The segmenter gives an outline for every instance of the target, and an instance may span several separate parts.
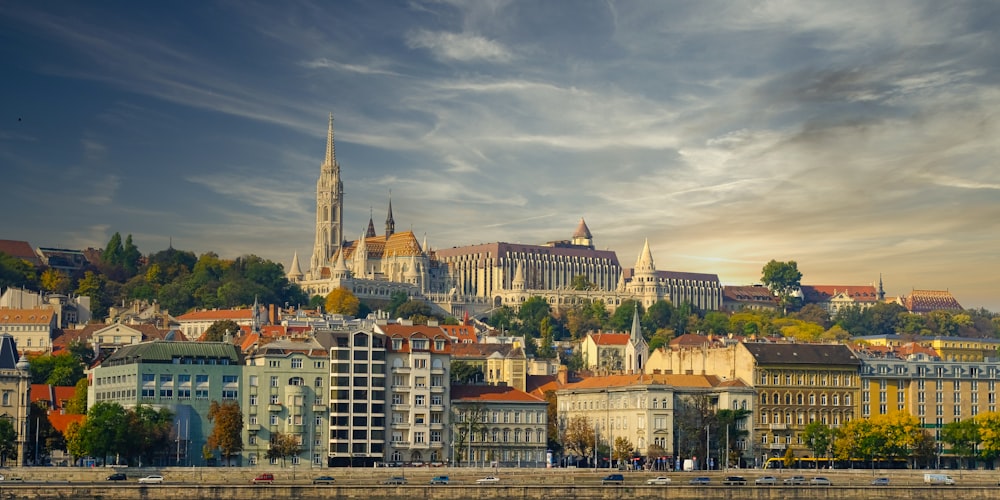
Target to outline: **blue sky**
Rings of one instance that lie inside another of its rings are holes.
[[[612,249],[630,267],[648,237],[658,269],[718,274],[724,284],[753,284],[768,260],[796,260],[807,284],[867,285],[883,275],[889,295],[907,294],[912,289],[949,289],[963,305],[1000,311],[1000,167],[998,64],[1000,4],[993,2],[474,1],[425,2],[6,2],[0,5],[0,147],[2,238],[70,248],[104,245],[113,232],[131,233],[143,253],[174,247],[232,257],[251,252],[289,265],[294,250],[307,262],[312,249],[315,185],[323,155],[328,112],[335,113],[336,152],[345,185],[346,235],[352,239],[366,227],[370,211],[381,230],[390,189],[397,230],[411,229],[434,248],[498,241],[536,243],[567,238],[584,216],[599,247]]]

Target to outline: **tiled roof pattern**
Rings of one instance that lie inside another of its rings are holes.
[[[253,313],[252,309],[228,309],[224,310],[213,310],[193,311],[177,317],[177,321],[210,321],[230,319],[235,320],[248,320],[253,317]]]
[[[711,341],[707,336],[689,333],[688,334],[684,334],[669,341],[668,345],[672,347],[698,347],[709,344]]]
[[[578,382],[568,384],[562,388],[567,390],[580,389],[595,389],[621,387],[636,385],[664,385],[676,387],[703,388],[709,388],[719,386],[722,382],[717,376],[711,375],[663,374],[632,374],[628,375],[612,375],[586,378]]]
[[[0,240],[0,251],[8,255],[21,259],[26,260],[36,266],[40,265],[41,261],[29,243],[25,241],[13,240]]]
[[[723,286],[723,292],[724,298],[728,300],[741,301],[768,302],[776,302],[777,298],[772,294],[768,288],[761,286]]]
[[[845,293],[854,300],[858,302],[874,302],[878,300],[878,294],[876,288],[870,285],[857,286],[851,285],[803,285],[800,287],[806,302],[824,302],[838,294]]]
[[[962,310],[963,308],[950,292],[946,290],[912,290],[911,294],[905,298],[904,305],[908,311],[915,313],[924,313],[939,310]]]
[[[457,343],[452,346],[452,358],[481,358],[485,359],[495,353],[505,356],[509,354],[514,347],[510,344],[475,344],[471,343],[465,344],[461,343]]]
[[[37,308],[35,309],[0,309],[0,324],[8,324],[21,325],[32,324],[36,325],[41,324],[48,324],[53,322],[54,309],[45,309]]]
[[[523,403],[545,403],[544,399],[538,397],[509,386],[479,385],[453,385],[451,388],[451,397],[452,401],[472,401]]]
[[[77,422],[81,424],[85,421],[86,417],[85,415],[75,414],[63,414],[56,412],[49,412],[48,417],[49,421],[53,427],[60,432],[65,434],[66,431],[70,423]]]
[[[630,339],[630,334],[610,333],[596,333],[592,334],[588,334],[596,345],[626,345]]]
[[[758,365],[793,364],[820,365],[850,365],[855,366],[860,365],[860,361],[845,344],[819,344],[797,343],[780,344],[770,343],[744,343],[743,345],[757,361]]]

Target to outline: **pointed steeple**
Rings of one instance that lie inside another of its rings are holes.
[[[879,277],[878,298],[881,303],[885,300],[885,293],[883,285],[882,275],[881,272]]]
[[[641,329],[638,312],[638,303],[635,303],[635,306],[631,331],[630,334],[630,342],[634,345],[639,343],[642,338]]]
[[[291,281],[298,281],[303,276],[297,255],[297,250],[293,255],[293,259],[290,268],[289,272],[287,274],[287,278]]]
[[[522,261],[518,260],[516,265],[515,272],[511,285],[512,290],[525,290],[525,276]]]
[[[424,235],[423,242],[421,248],[422,252],[427,253],[430,251],[427,245],[427,237],[425,232]]]
[[[386,242],[392,234],[394,234],[395,227],[395,223],[393,218],[391,196],[391,190],[389,194],[388,212],[387,217],[385,223],[385,232]]]
[[[644,242],[644,246],[635,265],[635,274],[638,274],[640,271],[645,272],[651,272],[655,273],[655,267],[649,246],[647,238]]]
[[[329,120],[327,141],[325,158],[324,163],[324,167],[327,166],[333,167],[336,163],[334,140],[333,115],[332,111],[329,115]]]
[[[365,234],[365,237],[374,237],[377,235],[376,234],[373,222],[373,215],[371,207],[370,208],[370,217],[368,226],[367,230]]]
[[[593,242],[592,235],[586,224],[585,220],[581,217],[579,224],[572,236],[572,244],[581,246],[585,246],[589,248],[593,248]]]

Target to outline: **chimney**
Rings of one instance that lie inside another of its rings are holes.
[[[560,385],[566,385],[568,382],[568,370],[564,365],[560,365],[557,371],[557,380]]]

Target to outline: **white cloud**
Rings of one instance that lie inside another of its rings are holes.
[[[410,48],[417,48],[428,49],[435,57],[445,60],[452,60],[464,62],[483,61],[498,63],[510,62],[513,58],[513,54],[500,43],[477,35],[465,33],[439,32],[424,30],[419,30],[408,35],[407,42]]]

